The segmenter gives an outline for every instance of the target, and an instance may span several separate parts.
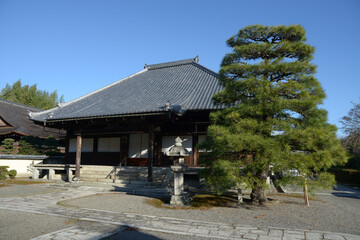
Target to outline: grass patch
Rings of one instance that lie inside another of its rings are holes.
[[[145,202],[147,204],[154,207],[159,208],[168,208],[164,205],[168,203],[168,199],[146,199]]]
[[[200,195],[195,195],[193,198],[192,207],[197,208],[203,208],[222,207],[231,207],[235,205],[233,204],[237,204],[237,199],[231,196],[227,195],[219,195],[221,196],[206,194],[202,194]]]
[[[80,221],[79,219],[69,219],[65,220],[64,224],[68,225],[73,224],[74,224]]]
[[[37,181],[21,179],[8,179],[4,180],[1,180],[0,182],[6,185],[12,184],[23,185],[41,184],[54,183],[54,182]]]
[[[174,210],[180,209],[199,210],[206,210],[215,207],[234,207],[237,203],[237,199],[233,197],[230,195],[218,195],[220,196],[209,194],[197,194],[192,197],[192,202],[190,206],[179,207],[177,206],[174,207],[169,205],[169,199],[162,198],[160,199],[147,199],[146,198],[145,203],[154,207],[159,208],[176,209]]]

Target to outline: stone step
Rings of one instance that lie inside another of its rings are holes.
[[[94,169],[99,169],[110,170],[115,168],[116,167],[118,170],[119,168],[118,166],[110,166],[94,165],[82,165],[82,169],[89,169],[87,170]],[[148,168],[146,167],[140,167],[126,166],[122,166],[121,169],[125,169],[131,171],[147,171]]]
[[[105,168],[83,168],[82,167],[81,172],[85,173],[88,172],[106,173],[108,174],[114,170],[114,168],[109,168],[103,169]],[[117,174],[118,172],[125,173],[134,173],[147,174],[148,172],[146,168],[146,170],[140,169],[117,169]],[[153,170],[153,174],[167,174],[165,173],[169,170],[157,169],[155,170]]]
[[[146,167],[140,167],[126,166],[122,166],[121,169],[121,171],[132,172],[146,172],[146,173],[148,172],[148,168]],[[167,167],[153,167],[153,172],[165,172],[169,170],[169,168]],[[117,168],[118,170],[121,168]]]
[[[89,170],[85,169],[87,170],[82,170],[79,172],[86,174],[100,174],[104,175],[104,174],[108,175],[110,173],[115,173],[112,171],[94,170]],[[128,175],[147,175],[147,172],[143,172],[127,171],[118,171],[117,169],[116,174],[119,175],[117,174]],[[155,174],[160,174],[160,172],[155,172],[157,173],[152,173]],[[164,174],[163,172],[162,174]]]
[[[116,177],[115,179],[118,180],[131,182],[142,181],[147,181],[147,177],[139,178],[120,177]],[[105,178],[104,176],[92,175],[81,175],[82,180],[83,179],[108,179],[113,180],[114,178],[113,177]],[[158,182],[163,180],[160,178],[153,178],[155,179],[153,180]],[[94,180],[96,181],[98,180]]]
[[[117,178],[131,179],[131,178],[135,179],[142,178],[146,178],[146,180],[148,176],[146,172],[146,174],[130,173],[117,173],[115,176]],[[115,174],[98,174],[93,172],[89,173],[85,172],[87,173],[80,173],[81,176],[91,177],[90,176],[101,178],[106,178],[106,177],[110,178],[114,178],[114,175]],[[167,176],[164,174],[155,174],[154,173],[153,178],[159,179],[163,179]]]
[[[97,167],[82,167],[81,170],[86,171],[109,171],[109,172],[113,170],[115,168],[113,167],[106,167],[101,166]]]
[[[80,165],[84,168],[112,168],[115,166],[100,165]]]
[[[148,172],[147,167],[126,167],[121,167],[121,171],[117,170],[115,178],[116,183],[128,185],[140,185],[147,184]],[[95,182],[103,182],[112,183],[114,180],[114,173],[111,171],[115,168],[112,166],[105,166],[87,165],[82,168],[80,173],[81,177],[84,181]],[[153,167],[153,182],[158,185],[164,184],[166,185],[170,179],[171,172],[169,168],[165,167]]]
[[[88,182],[93,182],[108,183],[112,183],[114,182],[113,179],[108,179],[92,177],[81,177],[82,180]],[[121,185],[125,185],[123,186],[130,184],[130,181],[126,180],[116,180],[116,183]]]
[[[148,174],[146,173],[125,172],[116,172],[116,176],[120,176],[135,177],[139,177],[146,176],[146,178]],[[105,177],[109,175],[114,176],[114,173],[105,172],[95,171],[85,171],[83,172],[79,172],[83,175],[94,175],[105,176]]]
[[[83,171],[107,171],[111,172],[115,167],[116,166],[107,166],[87,165],[83,165],[81,169]],[[140,167],[124,166],[121,168],[121,172],[122,171],[129,172],[142,172],[146,173],[148,172],[148,168],[146,167]],[[153,173],[161,172],[165,172],[169,171],[169,168],[167,167],[153,167]],[[117,170],[118,171],[120,170],[118,167]]]
[[[110,174],[111,173],[110,172],[94,171],[80,171],[80,174],[85,175],[93,175],[106,176]],[[112,176],[113,174],[113,173],[111,174]]]
[[[106,179],[102,178],[92,177],[81,176],[81,180],[83,181],[90,182],[96,182],[109,183],[113,183],[113,179]]]
[[[140,181],[138,180],[130,180],[116,179],[115,183],[117,184],[115,185],[132,186],[147,186],[148,184],[147,180]],[[83,181],[92,182],[112,183],[114,182],[113,179],[108,179],[89,177],[81,177],[81,178]]]
[[[119,176],[146,176],[149,174],[146,172],[123,171],[125,170],[121,171],[116,171],[116,175]],[[81,170],[80,172],[81,174],[90,175],[104,175],[106,176],[110,174],[110,172],[112,176],[115,173],[110,171],[86,170]],[[159,171],[157,172],[153,172],[154,177],[155,176],[160,175],[165,175],[168,173]]]
[[[104,174],[108,174],[112,172],[112,171],[97,170],[88,170],[87,169],[79,171],[82,173],[86,173],[84,174],[89,173]]]

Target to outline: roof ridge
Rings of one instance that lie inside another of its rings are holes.
[[[216,77],[219,77],[219,74],[216,72],[202,65],[197,62],[193,62],[193,64],[205,71],[212,75]]]
[[[147,69],[151,70],[165,68],[178,66],[180,65],[193,64],[198,67],[212,75],[216,77],[219,77],[218,73],[198,63],[199,59],[198,55],[194,58],[193,58],[182,60],[167,62],[157,64],[153,64],[149,65],[145,64],[144,68]]]
[[[198,62],[199,61],[199,57],[197,56],[194,58],[193,58],[181,60],[174,61],[161,63],[148,65],[146,63],[144,67],[146,69],[155,69],[171,67],[188,64],[190,64],[194,62]]]
[[[34,110],[43,111],[45,110],[43,109],[42,109],[34,107],[20,103],[15,102],[0,98],[0,101],[4,103],[14,105],[20,107],[26,108],[30,108]]]

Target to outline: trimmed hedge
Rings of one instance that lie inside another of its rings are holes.
[[[348,169],[338,168],[334,168],[330,170],[330,171],[335,174],[336,181],[340,183],[344,183],[355,184],[359,186],[360,186],[360,171],[356,169]]]
[[[8,174],[6,173],[8,173],[7,168],[9,168],[9,166],[0,166],[0,180],[6,179]]]
[[[17,171],[13,169],[13,170],[8,171],[9,166],[0,166],[0,180],[4,180],[5,179],[9,176],[12,179],[14,179],[17,174]]]
[[[11,179],[14,179],[16,177],[17,173],[17,171],[13,169],[9,171],[8,170],[8,174]]]

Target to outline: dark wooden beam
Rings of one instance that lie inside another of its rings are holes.
[[[151,124],[149,124],[148,127],[149,131],[148,132],[148,164],[147,162],[148,168],[148,182],[153,182],[153,171],[154,147],[154,126]]]
[[[193,134],[193,165],[196,166],[198,165],[198,150],[197,146],[198,142],[198,136],[197,134]]]

